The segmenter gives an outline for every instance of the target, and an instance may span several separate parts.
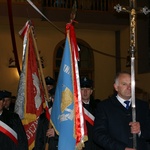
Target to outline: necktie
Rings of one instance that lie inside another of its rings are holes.
[[[130,101],[124,101],[124,102],[126,105],[126,109],[128,109],[130,105],[129,106]]]

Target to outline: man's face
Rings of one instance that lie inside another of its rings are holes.
[[[81,88],[81,95],[82,101],[85,101],[86,102],[90,100],[90,96],[92,93],[94,91],[90,88]]]
[[[5,103],[5,108],[8,109],[9,107],[11,102],[11,98],[6,98],[4,99]]]
[[[117,91],[119,96],[124,99],[126,100],[130,99],[131,95],[131,76],[128,74],[121,74],[118,78],[118,80],[114,85],[115,90]]]
[[[52,89],[54,86],[52,85],[47,85],[47,89],[48,91]]]

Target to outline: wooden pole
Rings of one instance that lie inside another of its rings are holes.
[[[42,81],[44,88],[46,99],[46,101],[50,101],[49,98],[48,91],[46,85],[44,76],[42,68],[41,60],[39,54],[39,53],[36,42],[35,37],[34,39],[33,27],[30,27],[31,34],[33,39],[35,51],[37,59],[37,60],[39,67],[42,80]],[[48,150],[49,144],[47,139],[45,146],[45,150]],[[52,128],[52,126],[50,122],[49,123],[49,128]]]
[[[31,25],[30,29],[33,40],[35,51],[38,64],[40,72],[41,78],[43,85],[45,93],[46,99],[48,101],[49,101],[49,97],[48,92],[46,85],[44,76],[42,68],[41,60],[39,54],[39,53],[36,42],[35,38],[34,37],[33,28]]]

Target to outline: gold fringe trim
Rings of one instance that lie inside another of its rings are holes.
[[[88,140],[88,136],[84,136],[83,142],[78,143],[76,146],[76,150],[81,150],[85,147],[84,142],[86,142]]]

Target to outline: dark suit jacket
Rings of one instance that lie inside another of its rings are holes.
[[[129,124],[132,120],[132,112],[131,105],[128,110],[117,100],[116,96],[112,96],[112,97],[99,103],[96,113],[94,127],[94,141],[105,150],[125,150],[126,146],[132,148],[133,142],[133,137],[131,133],[130,132],[130,128]],[[145,102],[140,100],[136,100],[136,121],[140,122],[141,128],[141,135],[137,137],[137,150],[148,150],[146,140],[150,139],[150,120],[148,104]]]
[[[91,125],[87,120],[86,123],[88,137],[88,141],[87,141],[83,144],[86,146],[82,149],[85,150],[100,150],[100,149],[97,145],[97,144],[93,142],[93,125]],[[97,104],[101,101],[99,100],[90,99],[90,100],[89,104],[84,104],[83,102],[83,107],[87,110],[94,116],[95,116],[95,111]]]
[[[45,145],[47,141],[49,143],[49,147],[48,150],[58,150],[58,135],[54,134],[56,135],[53,137],[48,138],[46,135],[46,133],[49,127],[49,121],[46,117],[46,116],[45,112],[41,114],[38,121],[38,124],[36,132],[35,145],[35,146],[34,150],[45,150]]]
[[[20,119],[18,115],[17,114],[5,109],[4,109],[1,115],[0,116],[0,120],[6,124],[11,128],[17,133],[18,140],[18,144],[15,144],[9,137],[4,134],[5,133],[0,132],[0,150],[28,150],[28,143],[26,134],[24,128]]]

